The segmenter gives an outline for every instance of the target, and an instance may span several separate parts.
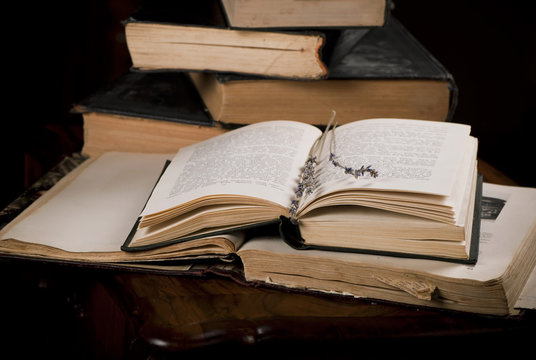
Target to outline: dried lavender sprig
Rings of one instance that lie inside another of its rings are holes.
[[[295,221],[297,212],[299,205],[299,201],[305,196],[309,195],[313,192],[316,187],[315,168],[317,164],[317,156],[309,156],[305,164],[304,169],[302,173],[301,178],[297,186],[295,193],[295,199],[291,203],[289,210],[290,218]]]
[[[328,132],[330,129],[336,114],[333,110],[332,114],[326,128],[321,136],[315,142],[310,151],[308,159],[307,159],[299,182],[295,192],[295,199],[290,203],[289,212],[291,221],[297,222],[296,216],[300,201],[303,197],[312,194],[317,186],[316,179],[316,172],[317,158],[322,152]]]
[[[357,180],[360,176],[364,176],[367,172],[372,178],[377,178],[379,174],[378,171],[372,168],[372,165],[369,165],[366,167],[363,165],[358,169],[341,164],[336,158],[335,149],[336,146],[335,141],[335,130],[337,125],[336,123],[333,127],[332,135],[330,145],[330,153],[329,160],[333,166],[341,168],[344,170],[345,174],[349,174],[354,176]]]
[[[321,154],[327,134],[330,130],[336,114],[336,112],[332,110],[332,115],[328,124],[322,136],[316,141],[311,150],[295,192],[295,199],[291,201],[289,209],[290,218],[292,222],[297,223],[297,219],[296,217],[300,202],[303,197],[312,194],[317,186],[316,179],[316,175],[317,155]],[[366,173],[369,173],[371,177],[378,178],[378,172],[369,165],[368,167],[362,166],[358,169],[356,169],[342,165],[336,160],[336,156],[334,151],[335,143],[335,124],[333,128],[330,146],[330,155],[329,160],[333,165],[344,169],[346,174],[352,174],[356,179]]]
[[[316,141],[313,145],[311,149],[295,193],[295,198],[291,203],[289,210],[290,218],[292,222],[297,222],[296,216],[300,201],[303,197],[312,194],[316,187],[316,174],[317,156],[321,154],[326,140],[327,134],[330,129],[336,114],[336,112],[332,110],[332,114],[324,132]]]
[[[336,167],[338,167],[344,170],[345,174],[349,174],[354,176],[357,180],[360,176],[364,176],[367,172],[372,178],[377,178],[379,174],[377,170],[373,169],[371,165],[369,165],[366,167],[363,165],[358,169],[346,166],[343,165],[336,160],[336,156],[335,154],[331,152],[330,155],[329,161]]]

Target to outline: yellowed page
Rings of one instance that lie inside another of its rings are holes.
[[[496,279],[503,275],[520,249],[521,244],[530,233],[530,241],[533,245],[536,241],[536,233],[531,231],[536,224],[536,188],[506,186],[484,183],[483,194],[486,200],[483,210],[483,217],[481,225],[480,251],[478,261],[475,265],[458,264],[440,261],[413,259],[384,256],[314,250],[301,251],[292,248],[278,238],[261,238],[248,240],[239,251],[258,250],[272,252],[273,256],[286,255],[301,257],[308,257],[313,261],[336,263],[343,262],[350,264],[371,266],[371,268],[392,269],[406,273],[418,273],[451,278],[484,281]],[[288,269],[272,269],[266,264],[267,271],[275,271],[284,272]],[[297,276],[304,275],[297,272]]]
[[[515,308],[530,309],[536,309],[536,267],[532,273],[527,282],[522,292],[515,305]]]
[[[319,181],[321,185],[317,194],[349,188],[391,190],[449,196],[456,180],[456,174],[464,153],[470,144],[466,142],[470,132],[470,126],[461,124],[403,119],[371,119],[346,124],[335,129],[335,148],[329,146],[331,140],[328,136],[328,142],[320,159],[319,172]],[[329,161],[330,150],[334,151],[340,164],[355,168],[370,165],[379,172],[379,177],[375,179],[363,177],[356,181],[352,176],[344,174],[344,170],[333,166]]]
[[[194,145],[181,149],[174,158],[155,189],[142,215],[153,214],[204,197],[218,195],[244,196],[263,199],[288,208],[294,195],[296,184],[311,147],[321,133],[317,128],[303,123],[287,121],[270,121],[247,126]]]
[[[8,225],[0,234],[0,239],[14,239],[25,242],[49,246],[71,252],[110,252],[119,251],[136,221],[169,156],[159,154],[117,153],[106,153],[85,168],[80,175],[67,184],[57,184],[65,187],[38,208],[31,209],[28,215],[10,226]]]

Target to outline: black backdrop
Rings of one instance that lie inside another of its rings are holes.
[[[4,67],[4,115],[1,123],[2,187],[0,206],[5,205],[64,156],[81,149],[83,138],[81,119],[68,112],[74,103],[125,71],[130,65],[121,23],[139,4],[141,0],[78,0],[57,5],[53,2],[26,2],[4,12],[9,19],[3,53],[8,60]],[[533,1],[513,2],[491,0],[395,0],[394,14],[412,33],[454,76],[459,88],[459,103],[453,121],[471,124],[475,135],[480,139],[479,155],[522,185],[536,186],[536,178],[532,177],[535,151],[530,126],[536,115],[535,94],[536,59],[535,54],[535,15]]]

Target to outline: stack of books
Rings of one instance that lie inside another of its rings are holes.
[[[526,286],[536,264],[536,189],[483,184],[477,170],[477,139],[470,134],[470,126],[451,122],[458,94],[453,77],[391,16],[388,0],[303,1],[281,0],[272,2],[231,0],[223,1],[206,0],[193,2],[174,2],[143,8],[124,23],[133,66],[131,71],[75,107],[84,117],[86,133],[84,151],[89,157],[0,232],[0,255],[171,273],[225,273],[249,284],[359,297],[461,311],[500,315],[517,313],[522,298],[524,307],[534,307],[534,287]]]
[[[300,1],[286,1],[270,2],[270,11],[262,10],[264,2],[203,0],[192,2],[151,2],[125,21],[125,33],[133,65],[132,70],[104,89],[79,103],[75,109],[84,115],[85,137],[83,152],[91,156],[111,150],[143,150],[159,152],[175,152],[178,148],[210,137],[237,126],[270,120],[287,119],[317,125],[327,125],[332,110],[336,110],[339,124],[370,118],[387,117],[451,121],[455,109],[458,91],[453,76],[391,15],[389,0],[316,1],[306,5]],[[281,19],[274,23],[268,20],[290,13],[299,15]],[[248,17],[261,22],[256,25],[243,20]],[[317,17],[333,21],[328,26]],[[356,22],[350,25],[346,23],[348,17]],[[250,9],[260,9],[255,14]]]

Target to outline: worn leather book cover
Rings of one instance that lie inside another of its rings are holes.
[[[167,121],[206,126],[214,126],[213,120],[205,110],[202,100],[188,78],[184,73],[178,72],[163,73],[157,72],[139,72],[129,71],[84,99],[76,105],[73,111],[81,113],[92,112],[104,113],[116,115]]]

